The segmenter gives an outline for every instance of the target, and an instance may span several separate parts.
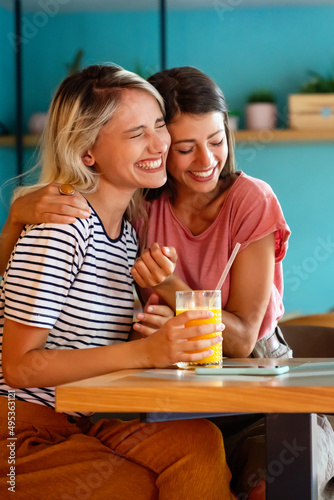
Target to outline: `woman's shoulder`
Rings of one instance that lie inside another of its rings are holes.
[[[262,179],[257,178],[250,175],[242,171],[241,171],[236,172],[239,174],[238,179],[238,183],[243,186],[248,186],[248,187],[252,186],[262,189],[268,189],[272,190],[271,186],[267,182]]]
[[[258,197],[262,198],[265,197],[276,197],[276,196],[271,186],[265,181],[261,179],[253,177],[239,170],[237,179],[234,183],[234,193],[238,195],[243,198]]]
[[[252,217],[256,214],[261,217],[275,215],[281,217],[282,211],[279,200],[278,199],[270,185],[266,182],[260,179],[248,175],[243,172],[238,172],[238,177],[232,187],[227,205],[227,209],[233,213],[238,221],[240,219],[244,220],[251,215]]]
[[[72,239],[86,241],[92,227],[91,216],[87,219],[76,219],[74,223],[68,224],[44,223],[33,225],[26,225],[21,235],[21,237],[33,238],[58,239],[64,242]]]
[[[250,176],[241,172],[233,187],[237,187],[235,194],[229,205],[231,225],[234,239],[248,244],[261,238],[271,233],[275,233],[275,249],[276,263],[284,257],[286,251],[288,238],[290,234],[290,230],[285,220],[283,212],[279,202],[270,185],[264,181]]]

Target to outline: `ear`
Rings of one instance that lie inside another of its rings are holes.
[[[95,163],[95,159],[93,155],[92,155],[90,151],[85,151],[81,157],[83,162],[85,166],[89,166],[90,167],[94,165]]]

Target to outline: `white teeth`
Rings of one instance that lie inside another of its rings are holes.
[[[148,162],[141,163],[143,162],[138,162],[137,164],[139,167],[147,170],[159,168],[161,166],[162,162],[162,160],[160,159],[154,161]]]
[[[191,171],[192,175],[196,176],[194,177],[199,177],[204,178],[208,177],[213,174],[214,166],[212,169],[205,171],[196,171],[198,172]]]

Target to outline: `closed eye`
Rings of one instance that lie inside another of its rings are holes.
[[[141,136],[143,133],[144,132],[142,132],[138,134],[130,137],[130,139],[136,138]]]
[[[223,145],[224,139],[223,139],[217,143],[211,143],[213,147],[214,146],[219,146]]]
[[[193,152],[192,148],[191,150],[184,151],[182,150],[178,150],[178,154],[179,153],[183,155],[186,155],[191,153]]]

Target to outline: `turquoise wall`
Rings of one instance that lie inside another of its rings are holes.
[[[8,11],[0,7],[0,75],[0,89],[2,98],[0,100],[0,121],[6,124],[7,127],[13,129],[15,122],[15,115],[13,111],[15,108],[15,52],[13,47],[9,41],[8,35],[14,29],[13,24],[14,20],[12,14]]]
[[[206,72],[223,88],[231,109],[238,109],[243,112],[247,97],[253,90],[267,88],[275,92],[279,108],[279,127],[287,125],[287,94],[296,92],[307,78],[309,69],[325,74],[334,69],[334,6],[292,8],[232,9],[224,2],[212,2],[213,7],[205,10],[169,12],[167,18],[167,66],[193,65]],[[333,199],[334,171],[333,167],[334,143],[277,144],[271,142],[269,137],[268,141],[237,145],[238,168],[270,183],[279,199],[292,232],[288,254],[284,262],[285,280],[285,304],[287,312],[297,311],[309,313],[326,311],[334,306],[333,272],[334,268]],[[58,84],[66,75],[66,63],[70,62],[79,48],[84,50],[84,65],[112,61],[134,71],[139,60],[143,70],[153,72],[159,69],[159,55],[158,12],[137,12],[59,14],[51,16],[24,13],[23,20],[24,52],[25,125],[33,112],[46,110],[53,92]],[[0,64],[8,69],[0,78],[0,89],[6,97],[0,105],[0,111],[12,126],[14,104],[13,51],[6,37],[11,14],[0,8],[1,47],[8,47],[0,53]],[[15,157],[11,151],[0,150],[0,172],[1,182],[15,170]],[[0,207],[0,226],[4,220],[5,209]]]
[[[109,62],[114,62],[123,66],[128,69],[134,70],[139,61],[144,69],[152,67],[152,72],[158,70],[158,16],[156,12],[116,13],[89,13],[59,15],[49,19],[45,26],[39,29],[26,44],[24,61],[25,111],[26,123],[30,114],[37,110],[42,111],[47,109],[51,96],[58,84],[67,74],[67,64],[72,61],[78,49],[84,49],[84,65]],[[29,22],[34,26],[34,16],[26,16],[27,27]]]
[[[15,125],[15,51],[9,41],[8,35],[14,30],[14,22],[12,13],[0,7],[0,97],[0,121],[13,132]],[[15,152],[11,149],[7,149],[0,148],[0,188],[6,180],[16,175]],[[12,189],[8,188],[4,188],[0,190],[0,227],[1,227],[7,215],[9,202]]]
[[[334,6],[297,8],[225,9],[212,9],[204,11],[196,11],[191,14],[174,12],[169,17],[169,35],[168,66],[185,65],[195,65],[211,76],[222,86],[230,107],[242,110],[247,97],[253,90],[268,88],[276,94],[279,106],[281,121],[286,121],[286,99],[288,94],[297,91],[301,84],[308,77],[307,73],[310,69],[325,73],[334,70]],[[225,5],[234,3],[216,1],[215,5]]]

